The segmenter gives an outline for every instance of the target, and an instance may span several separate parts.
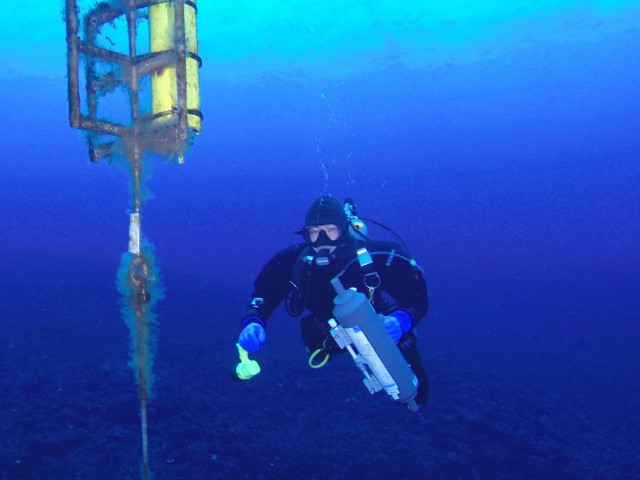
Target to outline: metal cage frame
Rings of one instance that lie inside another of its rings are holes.
[[[66,33],[68,64],[67,68],[70,126],[88,131],[89,155],[91,161],[96,162],[115,153],[112,148],[117,140],[96,145],[94,136],[104,134],[122,138],[136,138],[142,149],[170,157],[183,154],[193,132],[188,125],[188,115],[195,115],[202,118],[201,110],[187,109],[187,86],[186,57],[192,57],[201,65],[203,61],[197,54],[187,51],[186,42],[184,4],[197,8],[192,0],[124,0],[119,2],[117,7],[106,1],[100,2],[82,18],[85,40],[79,37],[80,18],[76,0],[66,0]],[[136,49],[136,40],[138,33],[138,19],[148,19],[148,14],[138,11],[159,3],[174,3],[175,49],[138,55]],[[177,106],[171,110],[150,115],[142,115],[140,110],[139,79],[167,67],[176,67]],[[98,119],[98,98],[121,86],[127,87],[130,99],[130,125]],[[129,46],[127,55],[96,45],[102,26],[122,16],[126,16]],[[80,56],[87,57],[84,67],[88,115],[82,114],[80,95]],[[114,65],[113,69],[99,76],[96,71],[96,61],[103,61]],[[175,115],[177,121],[159,124],[152,121],[166,115]]]

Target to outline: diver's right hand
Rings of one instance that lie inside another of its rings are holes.
[[[266,331],[259,323],[249,323],[241,332],[238,339],[238,343],[245,351],[256,352],[260,349],[261,345],[265,343],[266,339]]]

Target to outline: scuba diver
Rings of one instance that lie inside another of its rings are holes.
[[[404,242],[397,243],[372,241],[367,237],[367,227],[357,215],[354,202],[348,198],[344,205],[331,196],[322,196],[313,203],[306,214],[304,228],[297,233],[302,235],[304,242],[293,245],[277,253],[262,269],[255,280],[252,299],[242,320],[238,343],[245,351],[256,352],[265,343],[267,322],[276,308],[284,301],[288,313],[297,317],[307,312],[301,320],[302,338],[309,357],[309,365],[314,368],[322,367],[333,355],[344,352],[331,335],[331,328],[328,322],[333,316],[335,291],[330,281],[338,277],[345,288],[354,288],[366,295],[388,333],[417,377],[419,384],[415,400],[419,404],[425,404],[428,398],[429,384],[426,372],[417,347],[417,339],[414,329],[428,309],[428,291],[422,272],[410,255]],[[392,232],[379,223],[368,220]]]

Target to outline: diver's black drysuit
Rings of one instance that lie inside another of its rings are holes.
[[[394,243],[370,241],[365,243],[351,237],[346,243],[338,246],[331,257],[328,265],[320,266],[314,262],[315,251],[306,243],[295,244],[277,253],[262,269],[254,284],[255,289],[248,309],[243,319],[242,327],[252,322],[252,317],[257,317],[266,327],[266,322],[280,303],[286,299],[287,312],[298,317],[305,309],[312,313],[301,320],[302,336],[309,355],[320,348],[330,354],[343,352],[331,336],[328,321],[332,317],[333,303],[336,293],[329,280],[339,275],[344,288],[354,287],[369,297],[370,291],[367,285],[375,287],[372,304],[377,313],[389,315],[398,310],[408,313],[414,328],[428,310],[428,295],[426,283],[420,269],[412,264],[401,246]],[[416,399],[417,403],[427,403],[429,382],[417,348],[416,337],[413,328],[402,336],[398,344],[400,350],[418,378],[420,385]],[[358,261],[356,251],[365,246],[373,260],[373,268],[363,268]]]

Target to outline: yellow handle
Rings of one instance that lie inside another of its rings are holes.
[[[247,380],[260,373],[260,367],[257,361],[249,359],[248,352],[241,347],[240,344],[236,344],[239,353],[240,361],[236,368],[236,373],[239,379],[243,380]]]

